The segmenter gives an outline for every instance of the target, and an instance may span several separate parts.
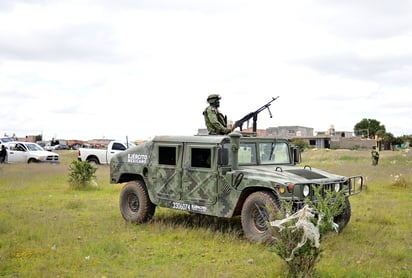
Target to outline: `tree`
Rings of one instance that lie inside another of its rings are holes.
[[[373,137],[378,134],[382,134],[386,133],[386,130],[384,125],[383,125],[378,121],[374,119],[368,119],[364,118],[358,123],[354,126],[354,130],[355,134],[361,134],[364,136],[369,137]]]
[[[384,143],[387,143],[393,145],[396,141],[394,135],[391,133],[385,133],[381,136]]]
[[[301,151],[302,152],[309,147],[308,143],[303,139],[299,139],[301,138],[297,139],[293,139],[292,141],[292,145],[293,144],[298,147]]]
[[[412,135],[404,135],[396,139],[400,141],[400,144],[402,144],[402,143],[406,145],[406,147],[408,147],[412,146]]]
[[[392,142],[392,145],[396,145],[400,147],[401,145],[406,143],[408,141],[404,140],[404,138],[402,137],[395,137]]]

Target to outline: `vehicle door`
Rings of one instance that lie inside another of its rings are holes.
[[[148,177],[150,189],[154,191],[157,197],[164,200],[181,200],[182,186],[181,188],[182,180],[182,144],[176,143],[171,144],[163,143],[155,144],[150,163],[150,171]]]
[[[110,162],[112,158],[112,157],[118,153],[126,150],[126,146],[119,142],[114,142],[111,147],[111,149],[108,149],[106,152],[106,159],[107,163],[111,163]]]
[[[27,162],[27,150],[23,144],[19,143],[9,143],[7,153],[7,161],[8,163]]]
[[[218,185],[218,173],[216,163],[216,152],[217,148],[214,146],[207,146],[191,144],[187,144],[184,155],[183,176],[182,180],[183,184],[182,186],[183,195],[182,199],[189,203],[201,205],[210,205],[216,203],[217,199]]]

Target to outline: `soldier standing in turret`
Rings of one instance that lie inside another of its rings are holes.
[[[207,101],[209,105],[203,112],[204,117],[206,126],[209,133],[209,135],[222,135],[230,133],[231,129],[227,127],[227,121],[226,116],[219,112],[220,101],[221,97],[216,94],[212,94],[208,96]]]

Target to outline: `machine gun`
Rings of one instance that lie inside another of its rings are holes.
[[[276,98],[272,97],[272,100],[255,111],[249,113],[239,120],[237,121],[235,121],[233,128],[232,126],[232,130],[233,130],[238,127],[240,128],[240,131],[242,131],[242,129],[243,125],[246,121],[249,127],[249,120],[252,119],[253,119],[253,133],[256,133],[257,127],[257,120],[258,114],[262,111],[266,109],[268,109],[270,117],[271,118],[272,118],[272,114],[269,107],[273,101],[274,101],[280,97],[278,95]]]

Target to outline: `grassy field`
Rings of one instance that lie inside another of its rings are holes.
[[[122,185],[110,185],[108,166],[99,166],[96,174],[98,188],[85,191],[73,191],[68,188],[68,164],[77,157],[74,151],[62,152],[62,163],[58,165],[21,164],[17,165],[0,165],[0,276],[9,277],[208,277],[285,277],[286,265],[268,246],[250,243],[244,239],[238,218],[231,220],[191,216],[183,212],[157,208],[155,216],[151,223],[137,226],[125,223],[120,214],[118,206],[118,196]],[[382,152],[378,167],[370,166],[370,151],[326,150],[306,150],[302,155],[304,164],[345,175],[363,175],[367,183],[363,193],[351,198],[352,218],[345,230],[339,235],[331,233],[323,239],[323,254],[314,274],[318,277],[412,277],[412,161],[412,155],[399,152]]]

